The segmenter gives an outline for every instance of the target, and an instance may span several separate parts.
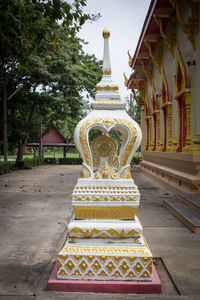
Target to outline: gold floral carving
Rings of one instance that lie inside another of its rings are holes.
[[[91,145],[91,149],[93,157],[93,167],[99,168],[101,160],[101,157],[107,157],[108,160],[108,164],[112,167],[117,168],[118,166],[118,160],[116,156],[114,159],[115,152],[116,154],[117,148],[118,146],[116,141],[112,138],[108,136],[104,135],[99,137],[98,137],[94,140],[93,141]]]
[[[113,170],[111,166],[106,162],[105,162],[101,168],[95,172],[94,177],[96,179],[117,179],[118,177],[117,173]]]
[[[103,124],[109,129],[111,126],[116,125],[121,125],[125,126],[128,130],[129,132],[129,136],[126,147],[125,148],[122,154],[121,165],[122,167],[126,165],[129,157],[130,157],[133,148],[136,140],[137,138],[137,131],[132,122],[122,119],[113,119],[108,117],[104,119],[100,118],[96,118],[88,120],[84,122],[80,129],[80,141],[82,148],[86,164],[91,167],[92,165],[92,158],[90,154],[90,149],[88,141],[88,132],[91,126],[95,125],[96,124]],[[113,179],[117,178],[115,173],[114,170],[112,176],[111,174],[112,179]],[[101,174],[97,173],[95,178],[99,177],[100,175]],[[105,176],[107,176],[106,173]]]
[[[106,127],[109,128],[113,125],[115,124],[115,122],[112,118],[108,117],[102,120],[103,124],[105,124]]]
[[[96,228],[84,230],[82,228],[78,227],[74,227],[71,231],[71,232],[83,235],[85,237],[90,237],[95,235],[97,237],[109,237],[116,236],[125,238],[126,237],[135,237],[140,236],[140,234],[137,230],[133,229],[132,229],[127,232],[123,229],[120,231],[115,230],[117,229],[112,228],[104,230]],[[74,235],[73,236],[74,238]]]
[[[121,172],[120,177],[120,178],[127,179],[131,179],[132,178],[131,175],[130,170],[130,166],[128,166]]]
[[[83,178],[90,178],[91,176],[91,172],[89,168],[84,164],[83,164],[81,173],[80,177]]]
[[[62,254],[59,254],[58,264],[60,259],[64,263],[59,265],[58,274],[62,275],[89,276],[101,277],[104,276],[108,277],[108,274],[105,272],[112,274],[112,277],[123,277],[130,278],[139,276],[141,278],[150,278],[152,274],[152,257],[144,257],[138,256],[138,253],[142,255],[147,254],[145,249],[137,249],[133,252],[127,252],[127,248],[121,248],[117,247],[109,249],[96,247],[95,252],[100,253],[108,253],[110,256],[104,255],[96,255],[96,253],[91,253],[91,255],[83,254],[79,255],[80,257],[79,261],[76,260],[76,255],[71,254],[70,257],[63,261]],[[82,249],[79,247],[71,251],[76,252],[76,250],[82,252],[91,252],[89,247],[85,247]],[[121,249],[126,249],[120,253],[131,254],[137,254],[136,256],[117,256]],[[66,251],[70,252],[72,247],[66,247]],[[111,250],[112,255],[110,255],[110,251],[107,252],[107,250]],[[65,273],[64,267],[67,271]],[[145,258],[145,264],[143,261]],[[88,272],[85,274],[86,270]]]
[[[127,220],[134,219],[138,206],[77,206],[73,205],[75,216],[76,218],[81,219],[125,219]]]
[[[151,253],[148,247],[143,248],[139,247],[138,248],[134,247],[128,247],[124,246],[118,247],[112,247],[106,246],[102,247],[78,246],[64,246],[61,252],[58,256],[60,259],[63,255],[62,253],[68,252],[67,253],[73,252],[82,253],[86,252],[89,253],[106,253],[119,254],[123,253],[124,254],[151,254]],[[132,260],[139,257],[127,257],[127,259],[131,261]],[[82,255],[84,254],[80,255],[83,257],[84,256],[88,257],[90,255]],[[120,259],[122,259],[125,257],[121,256]],[[147,257],[150,259],[152,259],[152,257]]]
[[[128,195],[120,196],[122,195],[114,196],[111,195],[107,196],[99,196],[93,195],[87,196],[84,195],[80,196],[75,196],[75,198],[74,200],[78,202],[83,201],[92,201],[90,202],[94,201],[101,202],[107,201],[106,202],[112,201],[116,201],[127,202],[125,201],[132,202],[132,201],[134,202],[136,201],[136,197]],[[127,193],[129,193],[126,191],[118,191],[114,193],[122,194]],[[101,189],[99,192],[100,193],[102,193]],[[105,193],[105,191],[102,192]],[[113,192],[112,193],[113,195]]]

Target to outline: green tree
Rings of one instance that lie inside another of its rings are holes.
[[[58,100],[58,93],[55,95],[54,87],[55,83],[55,73],[51,72],[45,64],[51,65],[52,58],[57,56],[56,52],[61,53],[60,38],[65,30],[72,39],[87,19],[94,20],[97,16],[83,13],[83,8],[86,4],[86,0],[76,0],[72,1],[56,0],[0,0],[0,62],[1,66],[0,71],[2,109],[3,120],[2,124],[3,131],[4,159],[6,162],[8,149],[7,142],[7,126],[10,121],[6,119],[14,109],[14,114],[19,119],[19,109],[12,102],[16,102],[20,108],[24,100],[34,99],[34,111],[25,116],[27,121],[33,118],[36,113],[43,114],[45,109],[46,97],[51,98],[54,103]],[[38,95],[37,88],[40,83],[43,86],[50,87],[45,89],[42,95]],[[77,107],[75,99],[79,97],[78,95],[71,100],[71,107]],[[38,112],[37,101],[36,99],[40,99],[40,112]],[[27,110],[28,104],[23,106],[25,114]],[[40,64],[40,71],[35,67]],[[59,63],[57,65],[57,77],[58,75]],[[7,115],[7,105],[10,110]],[[61,89],[59,93],[64,93]],[[58,83],[62,80],[59,78]]]
[[[23,78],[23,89],[21,89],[8,101],[9,123],[9,139],[18,144],[18,154],[17,159],[22,160],[24,149],[28,141],[33,141],[38,135],[39,130],[35,130],[39,127],[40,118],[42,115],[43,127],[48,128],[53,122],[61,131],[64,124],[65,132],[71,138],[73,135],[73,131],[76,124],[83,115],[83,109],[84,101],[83,92],[86,92],[90,97],[94,96],[95,88],[96,83],[100,80],[101,74],[101,63],[92,55],[85,54],[82,49],[83,42],[75,36],[64,30],[58,24],[57,31],[60,30],[60,36],[58,44],[55,50],[49,48],[48,55],[31,55],[27,64],[29,72],[26,72]],[[16,69],[16,75],[18,74]]]
[[[137,103],[139,102],[139,98],[140,96],[137,90],[135,90],[135,95],[131,94],[130,94],[129,98],[127,95],[126,100],[126,109],[128,114],[141,126],[141,109],[139,105]]]

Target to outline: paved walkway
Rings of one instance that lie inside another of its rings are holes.
[[[45,288],[52,269],[55,263],[57,255],[64,242],[68,222],[72,213],[71,202],[71,194],[80,172],[81,166],[64,166],[42,166],[36,167],[31,170],[21,170],[0,176],[0,300],[25,300],[70,299],[74,300],[99,299],[156,299],[200,300],[200,235],[195,235],[186,228],[173,216],[166,210],[162,204],[163,197],[172,197],[172,195],[141,173],[133,173],[135,182],[139,187],[141,194],[141,204],[137,214],[143,226],[145,237],[155,258],[156,267],[163,285],[163,295],[133,295],[82,293],[65,293],[47,292]]]

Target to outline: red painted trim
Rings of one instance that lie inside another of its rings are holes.
[[[177,150],[177,152],[182,152],[183,138],[183,110],[182,99],[178,99],[179,111],[179,146]]]
[[[146,294],[162,294],[162,286],[161,282],[154,265],[152,265],[152,281],[147,282],[127,281],[101,281],[95,280],[97,281],[91,280],[61,280],[56,278],[57,268],[57,264],[55,264],[54,268],[48,281],[47,290],[51,291],[66,292],[84,292],[107,293],[116,293],[125,294],[129,293]]]
[[[140,49],[142,45],[144,37],[147,31],[153,16],[154,11],[157,4],[158,0],[152,0],[149,7],[145,20],[143,26],[138,42],[133,58],[131,65],[131,68],[134,68],[135,64],[137,60],[138,55],[140,51]]]
[[[146,119],[147,133],[147,145],[145,150],[147,151],[149,148],[149,119]]]
[[[163,110],[164,118],[164,142],[162,152],[166,152],[167,148],[167,108],[166,106]]]
[[[156,122],[157,122],[156,114],[153,115],[154,123],[154,146],[152,150],[155,151],[156,147],[157,137],[156,138],[157,130]]]

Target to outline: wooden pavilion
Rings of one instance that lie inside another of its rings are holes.
[[[57,128],[53,123],[50,128],[48,132],[43,134],[42,136],[41,143],[42,153],[42,157],[44,157],[45,149],[45,147],[63,147],[63,156],[65,159],[67,151],[71,148],[75,147],[75,144],[71,143],[68,142],[68,138],[63,135]],[[40,144],[39,142],[33,142],[28,144],[29,147],[33,147],[34,152],[34,156],[36,156],[37,150],[39,150]]]

